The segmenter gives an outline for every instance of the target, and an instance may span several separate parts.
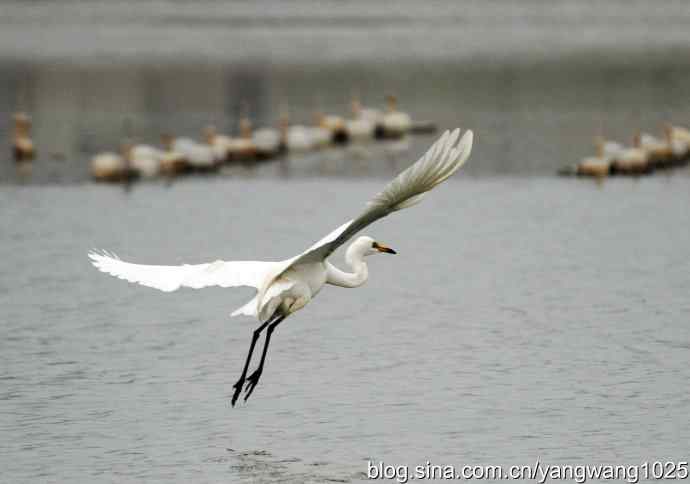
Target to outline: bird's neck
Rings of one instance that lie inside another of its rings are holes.
[[[364,261],[364,256],[363,252],[359,247],[352,245],[347,250],[345,258],[347,264],[349,265],[353,272],[345,272],[338,269],[333,266],[329,266],[328,282],[341,287],[352,288],[359,287],[367,281],[368,277],[368,269],[367,265]]]

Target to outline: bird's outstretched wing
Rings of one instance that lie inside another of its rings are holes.
[[[116,255],[107,253],[90,252],[89,256],[94,266],[101,271],[122,279],[167,292],[175,291],[181,287],[200,288],[211,286],[230,287],[247,286],[259,289],[270,275],[275,271],[277,263],[273,262],[249,261],[224,261],[220,260],[210,263],[191,265],[172,266],[135,264],[122,261]]]
[[[367,203],[366,208],[358,217],[342,225],[326,236],[293,260],[291,265],[321,261],[328,257],[340,246],[361,230],[375,221],[395,211],[410,207],[421,201],[425,194],[448,178],[464,164],[471,152],[474,134],[468,129],[458,143],[460,130],[456,129],[452,132],[446,131],[418,161],[398,175],[377,195]]]
[[[266,301],[264,296],[270,285],[288,269],[297,265],[323,261],[355,234],[375,221],[395,211],[410,207],[421,201],[426,193],[448,178],[464,164],[471,152],[474,134],[468,129],[458,143],[460,130],[456,129],[452,132],[446,131],[418,161],[398,175],[381,192],[368,202],[364,211],[356,218],[345,223],[330,233],[299,255],[280,263],[279,267],[265,280],[252,303],[256,302],[256,314],[261,314],[261,310]]]

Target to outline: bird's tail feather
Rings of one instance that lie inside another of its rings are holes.
[[[257,301],[256,296],[247,303],[233,312],[231,313],[230,317],[241,316],[239,315],[244,315],[252,317],[257,317]]]

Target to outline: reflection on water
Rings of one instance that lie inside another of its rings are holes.
[[[0,178],[4,181],[64,182],[88,179],[88,157],[98,151],[117,148],[126,131],[141,142],[157,143],[162,132],[199,137],[204,126],[210,121],[226,132],[236,132],[240,107],[246,102],[256,126],[275,125],[281,106],[288,104],[293,122],[311,122],[313,110],[347,114],[351,95],[357,91],[367,105],[380,105],[385,92],[397,93],[401,107],[418,120],[434,120],[443,128],[455,127],[472,128],[477,132],[476,148],[467,170],[472,174],[517,173],[548,173],[591,152],[591,137],[597,133],[628,142],[637,128],[657,132],[661,123],[668,120],[681,124],[690,123],[690,60],[671,62],[666,59],[627,63],[623,60],[593,56],[574,56],[551,62],[519,62],[497,65],[453,63],[402,63],[394,67],[369,63],[317,66],[244,63],[225,65],[207,63],[185,64],[127,64],[107,65],[21,64],[5,62],[0,71],[0,136],[8,139],[11,113],[20,108],[34,116],[33,136],[39,155],[30,177],[17,173],[7,151],[0,166]],[[264,166],[250,172],[256,175],[358,175],[390,173],[386,159],[394,158],[405,164],[429,145],[429,137],[410,139],[410,153],[400,147],[359,148],[343,153],[296,157],[281,166]]]

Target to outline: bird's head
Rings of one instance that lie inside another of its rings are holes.
[[[373,255],[378,253],[397,254],[397,252],[391,248],[382,243],[378,242],[372,238],[367,236],[362,236],[357,239],[356,244],[357,245],[362,248],[364,257],[365,256]]]

